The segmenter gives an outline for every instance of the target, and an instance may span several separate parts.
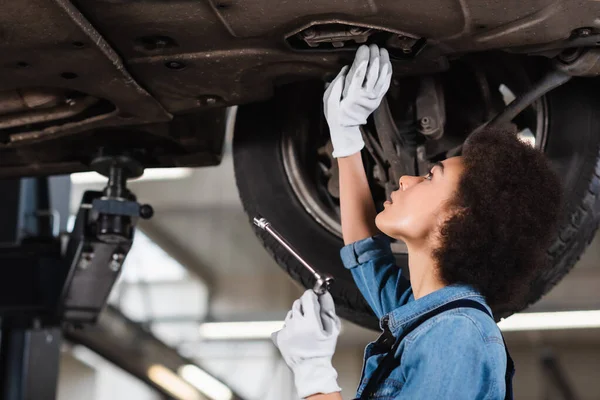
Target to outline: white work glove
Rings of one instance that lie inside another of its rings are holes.
[[[284,327],[279,331],[272,334],[272,340],[281,353],[286,363],[294,373],[294,378],[298,395],[302,398],[317,394],[326,394],[342,391],[337,383],[337,373],[331,363],[340,329],[340,321],[336,314],[333,300],[330,294],[326,293],[318,297],[312,290],[307,290],[300,299],[295,301],[285,320]]]
[[[368,117],[380,104],[390,85],[392,70],[388,51],[375,45],[362,45],[358,50],[351,68],[345,66],[334,80],[328,87],[324,95],[324,111],[329,127],[333,149],[333,157],[345,157],[361,151],[364,146],[364,143],[359,126],[366,124]]]

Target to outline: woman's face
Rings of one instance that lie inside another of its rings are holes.
[[[402,240],[408,244],[422,244],[428,241],[450,214],[444,204],[452,198],[458,186],[459,180],[463,170],[462,157],[453,157],[436,164],[426,177],[402,176],[400,180],[400,188],[391,194],[391,200],[384,202],[384,210],[377,215],[376,222],[377,227],[388,236]]]

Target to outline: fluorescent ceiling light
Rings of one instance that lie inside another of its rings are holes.
[[[543,313],[524,313],[516,314],[499,322],[498,325],[502,331],[522,331],[545,330],[600,328],[600,310],[586,311],[547,312]],[[203,339],[224,340],[265,339],[270,338],[272,333],[283,328],[283,321],[253,321],[251,322],[220,322],[202,324],[199,329]]]
[[[136,182],[149,181],[171,180],[182,179],[188,177],[192,174],[192,168],[149,168],[144,171],[142,176],[132,181]],[[101,183],[105,184],[107,182],[107,178],[95,172],[83,172],[81,173],[75,173],[70,175],[71,182],[74,184],[88,184]]]
[[[162,388],[178,400],[203,400],[200,394],[193,386],[189,384],[169,369],[162,365],[155,364],[148,368],[147,374],[150,379],[156,384]]]
[[[225,340],[236,339],[242,340],[245,339],[266,339],[270,338],[272,333],[279,330],[283,327],[283,321],[253,321],[251,322],[233,322],[211,323],[204,323],[200,325],[200,335],[205,339]]]
[[[578,329],[593,328],[600,328],[600,310],[594,310],[592,311],[577,311],[557,312],[535,313],[523,313],[514,315],[501,321],[498,325],[502,331],[521,331],[544,330]]]
[[[195,365],[189,364],[179,368],[178,372],[181,377],[191,384],[208,397],[213,400],[231,400],[233,397],[233,393],[227,386],[210,375]]]

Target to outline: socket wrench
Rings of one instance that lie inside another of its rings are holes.
[[[315,283],[312,290],[318,295],[322,295],[329,290],[329,286],[333,282],[334,278],[329,274],[319,272],[309,265],[298,253],[271,225],[265,218],[258,217],[253,219],[255,225],[269,233],[274,238],[291,254],[312,274],[315,279]]]

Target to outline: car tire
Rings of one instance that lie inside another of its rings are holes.
[[[297,135],[309,135],[319,129],[321,108],[322,85],[307,84],[283,91],[267,102],[240,106],[237,113],[234,141],[234,166],[240,197],[250,220],[257,215],[267,218],[313,267],[336,277],[331,289],[340,316],[361,326],[378,329],[378,322],[355,285],[350,272],[343,267],[339,255],[343,240],[322,227],[300,203],[290,185],[283,165],[281,141],[284,133],[292,131]],[[533,281],[527,303],[518,309],[496,310],[496,317],[505,317],[535,302],[551,289],[574,265],[592,239],[598,226],[600,209],[600,115],[600,102],[596,85],[590,80],[575,80],[546,95],[548,136],[545,151],[565,187],[565,205],[559,231],[548,250],[551,267]],[[259,239],[277,262],[292,278],[308,288],[314,283],[309,272],[272,238],[255,227]],[[397,258],[399,267],[406,268],[408,260],[406,254],[398,254]]]

